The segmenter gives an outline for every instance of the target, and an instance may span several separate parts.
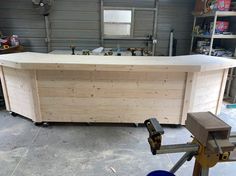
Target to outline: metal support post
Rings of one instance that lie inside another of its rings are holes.
[[[191,160],[191,158],[197,153],[195,152],[186,152],[180,159],[173,167],[170,171],[170,172],[174,174],[185,162]]]

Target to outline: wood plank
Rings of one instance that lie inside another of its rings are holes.
[[[0,76],[1,82],[3,93],[5,103],[6,109],[6,110],[11,111],[10,101],[9,99],[7,87],[4,73],[3,68],[3,66],[1,66],[0,69]]]
[[[156,73],[150,72],[127,72],[107,71],[90,71],[70,70],[71,71],[65,70],[45,70],[43,71],[37,71],[38,73],[38,79],[39,81],[44,80],[49,80],[53,81],[60,80],[60,81],[67,80],[65,81],[72,80],[70,81],[83,80],[118,80],[122,81],[133,80],[139,81],[137,80],[150,81],[155,81],[153,80],[160,81],[169,81],[167,80],[175,81],[182,80],[186,77],[184,72],[154,72]]]
[[[73,88],[102,88],[113,89],[111,88],[123,89],[128,88],[126,89],[133,88],[141,89],[160,90],[164,90],[168,89],[173,90],[182,90],[184,89],[185,81],[184,79],[180,80],[165,80],[155,81],[157,80],[149,81],[141,80],[135,81],[137,80],[132,81],[126,80],[98,80],[94,81],[88,80],[90,81],[83,80],[79,81],[69,80],[59,80],[61,81],[51,80],[47,81],[47,80],[38,82],[38,86],[42,88]]]
[[[201,110],[205,110],[215,112],[220,106],[220,102],[223,84],[226,78],[223,74],[223,70],[236,65],[236,62],[228,59],[200,55],[194,56],[164,57],[112,57],[90,56],[75,56],[32,53],[25,53],[21,54],[12,54],[4,56],[0,56],[0,64],[4,66],[3,70],[11,109],[20,114],[37,121],[86,121],[86,116],[88,121],[113,122],[127,122],[138,123],[142,122],[149,116],[159,116],[162,123],[173,123],[175,124],[184,123],[187,112],[193,112]]]
[[[220,90],[219,92],[217,104],[216,111],[215,113],[218,114],[220,113],[223,100],[224,93],[227,80],[228,74],[228,70],[230,69],[224,69],[223,75],[222,77],[222,81],[220,85]]]
[[[33,119],[35,123],[36,122],[42,122],[41,108],[40,103],[39,93],[38,86],[37,76],[37,72],[38,71],[34,70],[30,72],[31,80],[32,88],[31,86],[33,99],[33,104],[35,112],[35,119]]]
[[[195,89],[196,87],[197,81],[196,83],[197,79],[198,73],[192,73],[188,72],[187,75],[186,85],[185,90],[184,98],[182,110],[182,114],[179,122],[181,124],[185,124],[185,121],[187,117],[187,113],[192,110],[193,106],[194,99],[194,95],[196,91]]]
[[[41,101],[41,107],[42,111],[43,119],[52,121],[58,119],[62,120],[86,122],[90,121],[103,122],[132,122],[143,123],[146,118],[152,117],[156,117],[162,119],[162,122],[168,123],[178,120],[179,116],[181,115],[180,108],[182,104],[182,100],[170,100],[162,99],[158,100],[154,98],[152,99],[142,99],[141,101],[137,98],[132,99],[130,98],[117,98],[113,99],[103,98],[93,98],[95,99],[87,98],[70,98],[62,97],[64,98],[56,97],[49,97],[43,98],[42,96]]]
[[[22,115],[33,120],[36,120],[37,116],[39,112],[34,101],[34,92],[33,88],[34,72],[26,70],[21,70],[4,67],[3,70],[5,74],[6,84],[10,103],[11,109],[14,112]]]
[[[193,109],[189,112],[197,112],[206,111],[210,111],[215,114],[216,113],[218,97],[219,97],[219,93],[221,86],[222,78],[223,74],[223,70],[214,70],[216,71],[203,72],[199,73],[198,77],[197,78],[197,82],[194,95]]]
[[[73,87],[69,88],[39,88],[39,90],[40,96],[45,97],[79,97],[83,98],[92,97],[90,98],[96,97],[100,97],[115,98],[119,97],[132,98],[145,98],[157,98],[176,99],[180,99],[182,98],[184,93],[183,90],[168,90],[148,89],[136,89],[135,87],[131,89],[123,88],[124,89],[114,88],[111,89],[107,88],[76,88]]]
[[[178,72],[197,72],[215,70],[223,69],[232,67],[236,67],[236,62],[235,60],[217,57],[202,55],[189,55],[185,56],[165,57],[135,56],[137,57],[127,56],[118,57],[116,56],[109,56],[105,57],[101,56],[61,55],[51,54],[35,53],[26,52],[24,53],[19,53],[7,55],[0,55],[0,64],[9,67],[24,69],[49,70],[74,70],[105,71],[122,71],[161,72],[171,71]]]
[[[212,136],[213,134],[216,139],[228,139],[230,134],[231,128],[230,126],[213,114],[209,112],[200,112],[196,113],[188,113],[188,116],[186,122],[186,127],[194,136],[199,141],[205,146],[206,146],[209,140],[212,140]]]
[[[59,121],[78,121],[90,122],[94,121],[99,122],[117,122],[142,123],[148,117],[156,116],[161,119],[163,123],[170,123],[174,121],[178,123],[181,113],[182,100],[184,95],[185,73],[161,72],[128,72],[80,71],[57,71],[37,71],[38,75],[38,86],[42,115],[43,120],[50,121],[56,120],[57,117]]]

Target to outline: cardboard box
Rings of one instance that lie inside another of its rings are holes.
[[[207,13],[211,11],[229,11],[231,4],[231,0],[196,0],[195,5],[194,13],[197,14],[202,14]]]
[[[206,0],[196,0],[195,5],[194,13],[200,14],[205,13],[206,5]]]

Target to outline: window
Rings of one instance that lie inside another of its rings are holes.
[[[104,10],[104,36],[107,37],[111,36],[120,37],[130,37],[131,33],[131,27],[132,11],[130,10]]]

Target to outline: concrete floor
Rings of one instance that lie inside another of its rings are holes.
[[[46,128],[34,126],[32,122],[21,117],[12,117],[5,111],[0,111],[0,176],[144,176],[151,171],[156,170],[169,170],[182,154],[173,154],[153,156],[149,150],[149,146],[147,141],[148,133],[145,127],[119,126],[89,126],[74,124],[53,124]],[[185,143],[191,140],[189,132],[183,127],[175,128],[165,127],[164,144],[177,143]],[[210,170],[211,176],[235,176],[236,167],[235,163],[217,164],[217,166]],[[220,117],[232,126],[234,131],[236,131],[236,110],[227,110],[223,108]],[[194,159],[184,165],[176,174],[178,176],[190,176],[193,167]]]

